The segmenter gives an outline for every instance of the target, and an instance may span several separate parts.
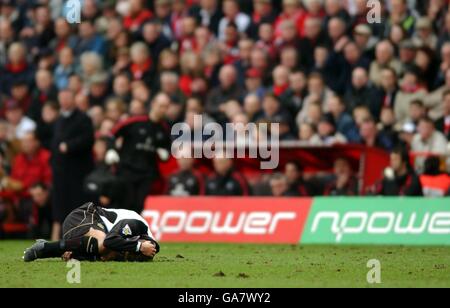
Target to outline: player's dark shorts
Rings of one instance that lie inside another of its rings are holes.
[[[65,220],[62,227],[63,233],[63,240],[78,238],[85,236],[89,232],[91,228],[105,232],[107,231],[99,215],[99,209],[95,204],[91,203],[87,203],[70,213]]]

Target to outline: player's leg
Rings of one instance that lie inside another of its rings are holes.
[[[54,242],[48,242],[43,240],[39,240],[31,247],[26,250],[24,254],[24,262],[30,262],[38,259],[59,258],[66,252],[72,252],[74,256],[81,257],[84,259],[93,260],[100,256],[100,252],[104,250],[103,243],[103,239],[105,238],[105,234],[98,230],[94,230],[94,234],[84,236],[80,238],[66,239]]]

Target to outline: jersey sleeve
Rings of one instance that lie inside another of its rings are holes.
[[[104,246],[108,249],[115,251],[126,252],[140,252],[140,240],[143,235],[148,236],[148,227],[141,221],[134,219],[126,219],[128,220],[123,220],[116,224],[113,228],[107,235],[104,241]]]

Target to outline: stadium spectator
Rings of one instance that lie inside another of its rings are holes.
[[[319,137],[317,133],[316,126],[311,123],[305,122],[300,125],[299,132],[299,136],[300,144],[305,146],[309,146],[320,145],[321,143],[320,137]]]
[[[378,130],[376,123],[374,119],[369,117],[364,120],[361,124],[360,129],[360,134],[362,141],[362,143],[369,147],[375,147],[389,151],[393,149],[395,145],[393,140],[389,136],[384,134],[383,132]]]
[[[43,183],[48,186],[51,184],[52,178],[52,174],[49,162],[50,162],[50,152],[47,150],[42,148],[34,132],[28,132],[20,140],[21,153],[15,157],[11,170],[11,176],[6,179],[7,184],[18,198],[29,198],[29,190],[35,183]]]
[[[218,40],[224,41],[226,36],[225,32],[228,25],[232,23],[236,24],[237,28],[240,33],[245,33],[251,25],[251,21],[250,17],[246,14],[240,11],[239,1],[235,0],[223,0],[223,12],[224,16],[221,20],[219,24],[218,35]]]
[[[385,40],[378,43],[376,47],[375,59],[370,66],[370,70],[369,77],[373,84],[380,87],[382,78],[381,73],[384,68],[390,68],[394,70],[398,74],[402,72],[401,63],[395,57],[395,51],[393,45],[389,41]]]
[[[52,213],[51,196],[51,192],[48,185],[44,183],[36,183],[30,188],[29,192],[31,197],[33,210],[32,219],[31,223],[32,227],[31,231],[33,238],[48,238],[52,237],[52,226],[53,220]]]
[[[38,123],[42,121],[41,115],[43,105],[48,101],[55,101],[57,96],[57,90],[54,84],[53,76],[50,71],[41,69],[36,72],[35,82],[36,86],[35,90],[32,94],[32,101],[28,113],[29,117],[33,120]]]
[[[433,92],[427,95],[424,100],[425,106],[429,109],[428,116],[434,120],[437,120],[443,116],[444,104],[442,104],[443,99],[445,102],[445,96],[446,92],[450,91],[450,69],[447,69],[445,75],[445,84],[440,87]]]
[[[356,196],[359,194],[358,189],[358,183],[357,179],[354,175],[350,163],[345,159],[337,159],[334,163],[334,178],[331,182],[327,184],[325,188],[324,195],[331,196]]]
[[[317,130],[320,140],[320,144],[330,146],[330,145],[343,144],[347,143],[347,138],[336,130],[336,124],[334,119],[331,114],[325,114],[320,120],[318,124]]]
[[[144,5],[144,0],[131,0],[129,4],[129,8],[128,13],[123,22],[124,28],[133,32],[137,32],[145,21],[151,18],[153,14],[150,10],[146,9]]]
[[[191,9],[191,13],[197,20],[198,24],[207,27],[216,37],[219,32],[219,24],[223,16],[223,12],[219,6],[219,1],[215,0],[201,0],[198,4],[193,6]]]
[[[379,91],[380,93],[376,96],[380,97],[380,101],[376,104],[379,106],[393,108],[395,103],[397,94],[399,90],[398,85],[398,76],[395,70],[390,68],[384,68],[381,73],[382,78],[381,81],[381,85]]]
[[[386,196],[423,196],[423,192],[419,177],[415,172],[409,161],[409,154],[404,148],[398,148],[391,152],[390,157],[390,167],[385,170],[384,177],[377,190],[377,193]]]
[[[14,42],[9,46],[8,51],[7,63],[0,69],[0,93],[7,95],[11,95],[10,91],[13,84],[18,81],[22,81],[30,85],[32,84],[34,75],[34,69],[32,65],[28,63],[26,55],[27,51],[26,46],[22,43],[18,42]]]
[[[353,120],[351,114],[347,113],[345,104],[344,100],[340,97],[336,96],[333,96],[328,99],[327,104],[328,108],[336,126],[336,131],[345,136],[346,139],[351,142],[357,142],[360,138],[358,130]]]
[[[292,71],[289,78],[289,86],[287,90],[280,96],[280,98],[285,109],[290,113],[294,115],[298,114],[302,109],[307,93],[307,81],[306,74],[302,71]]]
[[[381,111],[380,122],[378,125],[378,129],[381,134],[386,136],[388,140],[392,140],[393,144],[398,145],[402,144],[399,134],[399,130],[400,128],[396,126],[395,114],[393,109],[388,107],[384,107]],[[405,124],[408,128],[412,129],[412,125]],[[407,143],[410,144],[410,142]]]
[[[290,161],[285,165],[284,172],[287,182],[289,186],[289,190],[292,194],[292,196],[296,195],[305,197],[309,196],[313,196],[315,193],[315,189],[311,183],[303,179],[303,175],[302,168],[298,162],[294,161]]]
[[[244,91],[238,83],[237,80],[237,72],[236,67],[229,65],[223,67],[220,71],[219,80],[220,78],[220,85],[214,89],[212,89],[206,101],[206,111],[215,118],[220,121],[223,120],[223,104],[229,101],[234,100],[241,101],[244,95]]]
[[[404,123],[408,120],[408,115],[411,102],[415,100],[421,100],[423,101],[427,93],[426,89],[424,87],[421,83],[417,70],[418,69],[411,69],[405,73],[402,81],[401,82],[400,89],[396,96],[395,102],[394,102],[396,118],[399,123]]]
[[[275,174],[271,177],[270,182],[271,192],[273,197],[297,197],[300,195],[298,191],[293,189],[292,188],[289,184],[286,176],[280,173],[276,173],[278,174]]]
[[[324,79],[322,75],[318,73],[311,73],[308,80],[308,96],[305,98],[302,110],[301,110],[297,116],[297,123],[300,123],[306,120],[310,120],[308,112],[309,105],[316,103],[318,103],[321,110],[326,112],[327,110],[325,103],[328,99],[328,98],[334,94],[327,86]]]
[[[352,73],[352,79],[351,86],[347,88],[347,92],[345,94],[344,99],[347,105],[347,109],[352,112],[357,106],[363,105],[369,107],[372,115],[375,119],[379,118],[381,108],[379,104],[379,100],[377,98],[377,92],[376,88],[371,85],[368,76],[367,71],[361,67],[357,67]]]
[[[415,131],[417,131],[417,127],[420,120],[427,115],[427,111],[425,107],[423,102],[419,100],[415,100],[411,102],[409,110],[409,115],[407,121],[404,123],[408,123],[413,126]]]
[[[215,174],[209,178],[206,182],[206,195],[211,196],[246,196],[250,195],[250,190],[247,182],[241,174],[235,170],[233,160],[225,158],[218,158],[217,155],[213,162]]]
[[[204,175],[194,169],[195,159],[192,158],[193,156],[190,150],[188,150],[178,152],[180,157],[177,160],[178,166],[180,170],[175,174],[171,175],[168,181],[168,195],[177,197],[196,196],[205,194],[205,182]]]
[[[424,116],[419,122],[418,129],[418,133],[414,136],[411,147],[411,150],[419,155],[416,159],[416,163],[415,165],[418,170],[423,171],[424,167],[425,157],[422,155],[427,155],[431,154],[438,155],[447,155],[447,140],[445,136],[440,132],[436,130],[434,122],[430,119]]]
[[[440,119],[437,120],[436,125],[436,129],[441,132],[446,136],[448,142],[450,139],[450,90],[449,90],[444,93],[443,98],[443,105],[444,110],[443,115]]]

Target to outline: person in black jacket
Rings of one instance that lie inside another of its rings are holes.
[[[369,79],[368,72],[365,68],[358,67],[353,70],[352,75],[352,86],[348,88],[346,93],[344,99],[347,105],[347,110],[353,112],[354,109],[359,106],[366,106],[370,109],[373,119],[379,119],[381,108],[380,101],[377,96],[378,93],[376,88],[371,84]]]
[[[129,203],[126,207],[140,213],[143,209],[146,197],[150,194],[153,183],[160,178],[158,159],[164,160],[168,159],[171,146],[171,139],[166,125],[164,119],[171,102],[170,98],[165,94],[159,94],[153,100],[149,116],[132,117],[121,123],[113,130],[113,134],[116,139],[120,139],[122,144],[119,150],[120,161],[118,165],[118,175],[127,183],[129,196]]]
[[[223,17],[223,13],[221,9],[220,4],[218,0],[202,0],[198,5],[194,5],[190,10],[189,14],[197,19],[199,25],[205,26],[209,28],[212,33],[217,36],[219,33],[219,26],[220,22]]]
[[[89,117],[75,107],[74,93],[69,90],[64,90],[59,93],[58,98],[61,110],[61,114],[55,124],[55,128],[52,143],[52,157],[51,161],[53,176],[53,194],[54,218],[57,223],[62,223],[68,214],[80,204],[86,201],[83,191],[83,182],[85,178],[93,169],[93,161],[92,148],[94,141],[94,132],[92,123]],[[59,224],[54,226],[59,229]]]
[[[188,150],[178,152],[177,160],[180,171],[170,176],[168,183],[168,190],[167,194],[173,196],[177,197],[196,196],[205,194],[205,181],[202,173],[194,169],[195,160],[190,150]]]
[[[391,153],[390,160],[390,168],[385,169],[385,174],[378,190],[378,193],[384,196],[423,196],[422,186],[419,178],[411,166],[407,150],[403,148],[398,148]]]
[[[207,180],[206,187],[206,195],[211,196],[246,196],[250,195],[250,191],[247,182],[243,176],[239,173],[234,170],[233,160],[225,158],[215,158],[213,162],[215,171],[216,174]]]

